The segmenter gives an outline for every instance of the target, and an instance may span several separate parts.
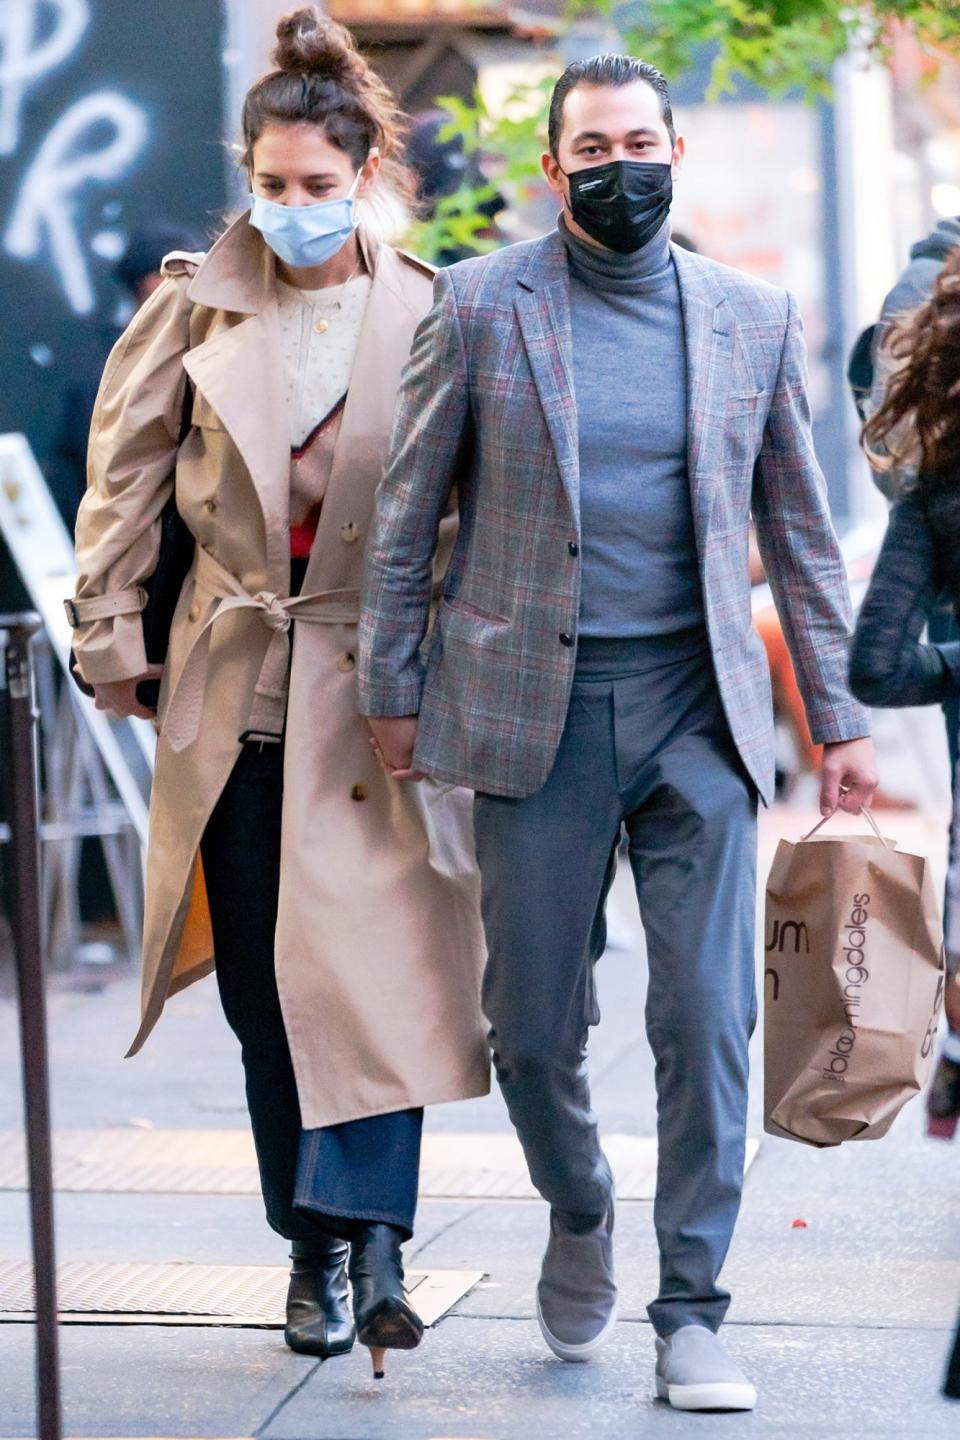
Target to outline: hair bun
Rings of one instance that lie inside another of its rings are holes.
[[[288,73],[303,74],[314,72],[322,73],[335,80],[342,79],[352,71],[357,55],[352,38],[345,28],[325,17],[315,5],[300,8],[279,20],[276,31],[277,43],[271,58],[277,69]]]

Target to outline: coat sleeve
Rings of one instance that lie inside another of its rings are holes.
[[[919,638],[929,616],[936,607],[941,588],[934,535],[921,496],[910,491],[897,503],[859,616],[851,658],[850,677],[853,691],[864,703],[885,707],[939,703],[960,693],[960,642],[937,645],[922,643]]]
[[[145,598],[141,583],[155,570],[159,545],[161,511],[173,489],[176,457],[181,435],[186,379],[182,361],[189,344],[188,275],[167,278],[134,318],[108,358],[95,405],[88,449],[87,488],[79,509],[76,528],[78,575],[75,603],[79,623],[74,632],[74,648],[81,677],[91,685],[131,678],[146,670],[141,612]]]
[[[373,526],[366,553],[362,610],[359,634],[359,689],[361,713],[371,716],[401,716],[419,713],[424,679],[421,646],[428,629],[433,585],[433,564],[441,523],[448,511],[472,431],[467,362],[455,292],[449,273],[441,270],[435,280],[434,304],[417,329],[400,389],[388,461],[377,497]]]
[[[814,452],[806,384],[806,354],[802,326],[793,297],[788,295],[788,313],[777,378],[753,479],[752,506],[759,548],[794,665],[813,740],[819,744],[856,739],[870,734],[869,714],[851,695],[847,677],[851,623],[851,607],[844,563],[830,515],[825,482]]]

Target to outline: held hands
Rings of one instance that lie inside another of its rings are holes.
[[[838,808],[857,815],[863,806],[868,806],[878,785],[878,776],[873,741],[866,737],[860,739],[824,745],[821,773],[820,809],[824,817],[833,815]]]
[[[424,778],[423,773],[412,768],[412,763],[418,727],[418,717],[414,715],[399,717],[368,717],[368,724],[372,733],[371,746],[382,768],[394,779],[404,781],[418,781]]]
[[[163,665],[149,665],[146,671],[139,675],[125,680],[95,685],[95,707],[101,710],[110,711],[122,717],[134,717],[152,720],[156,718],[156,712],[144,706],[136,696],[136,687],[146,680],[159,680],[163,673]]]

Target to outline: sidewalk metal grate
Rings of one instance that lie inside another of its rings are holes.
[[[131,1264],[96,1262],[70,1262],[58,1265],[58,1300],[62,1321],[77,1323],[108,1322],[112,1324],[145,1323],[241,1326],[279,1328],[283,1326],[288,1273],[284,1268],[173,1263]],[[483,1278],[481,1271],[408,1271],[407,1284],[411,1300],[425,1325],[434,1325]],[[0,1323],[32,1319],[34,1300],[32,1265],[26,1261],[0,1262]]]
[[[115,1128],[101,1131],[58,1132],[54,1138],[56,1188],[62,1192],[254,1195],[260,1194],[253,1142],[246,1130],[208,1130],[176,1131]],[[521,1149],[514,1135],[482,1133],[429,1133],[424,1136],[420,1191],[421,1199],[525,1200],[538,1198],[529,1178]],[[618,1198],[623,1201],[653,1200],[656,1177],[656,1140],[646,1137],[612,1135],[604,1137],[604,1146],[615,1174]],[[0,1131],[0,1190],[25,1190],[26,1169],[22,1135]],[[759,1141],[753,1138],[747,1142],[747,1169],[757,1153]]]

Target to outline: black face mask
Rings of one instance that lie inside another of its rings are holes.
[[[615,161],[601,166],[587,167],[567,174],[570,190],[570,211],[575,222],[597,242],[621,254],[631,253],[641,248],[659,229],[670,211],[672,200],[672,167],[666,163]]]

